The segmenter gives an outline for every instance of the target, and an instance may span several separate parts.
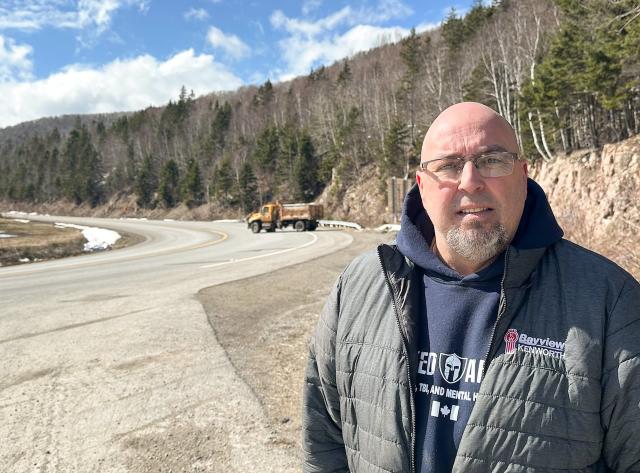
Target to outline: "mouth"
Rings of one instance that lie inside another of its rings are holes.
[[[472,208],[468,208],[462,209],[456,212],[458,216],[459,215],[463,217],[468,216],[482,217],[486,216],[491,213],[493,209],[489,207],[474,207]]]

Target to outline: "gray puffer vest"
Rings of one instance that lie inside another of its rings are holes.
[[[453,468],[453,472],[640,472],[640,285],[628,274],[604,258],[563,239],[547,249],[519,250],[511,246],[507,251],[498,318],[486,358],[486,369],[479,395],[463,435]],[[425,303],[422,275],[394,246],[385,245],[354,260],[339,278],[321,314],[311,342],[304,392],[303,427],[303,471],[308,472],[415,472],[415,398],[417,362],[416,334],[418,305]],[[557,357],[539,347],[537,351],[527,347],[527,339],[564,351]]]

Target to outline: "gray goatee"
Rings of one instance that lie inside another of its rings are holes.
[[[506,230],[503,225],[498,223],[488,229],[480,228],[475,228],[463,229],[459,227],[453,228],[447,231],[446,236],[447,243],[454,252],[474,263],[482,263],[492,258],[502,252],[508,244],[508,236]]]

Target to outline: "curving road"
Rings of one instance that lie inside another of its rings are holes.
[[[98,472],[153,471],[145,466],[163,460],[169,471],[295,471],[296,459],[272,442],[271,433],[255,396],[237,376],[226,355],[215,338],[195,294],[202,288],[264,273],[334,252],[351,244],[352,237],[340,231],[249,233],[244,224],[61,218],[48,219],[90,225],[144,235],[145,242],[122,250],[0,269],[0,440],[0,471],[25,472]],[[269,301],[269,294],[246,294],[247,299]],[[304,285],[299,279],[291,285]]]

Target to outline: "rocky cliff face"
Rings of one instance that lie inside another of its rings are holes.
[[[551,162],[539,163],[530,170],[530,174],[545,190],[556,215],[568,238],[586,247],[599,252],[612,259],[639,278],[640,275],[640,134],[620,143],[605,145],[601,151],[588,151],[578,152],[566,157],[560,157]]]

